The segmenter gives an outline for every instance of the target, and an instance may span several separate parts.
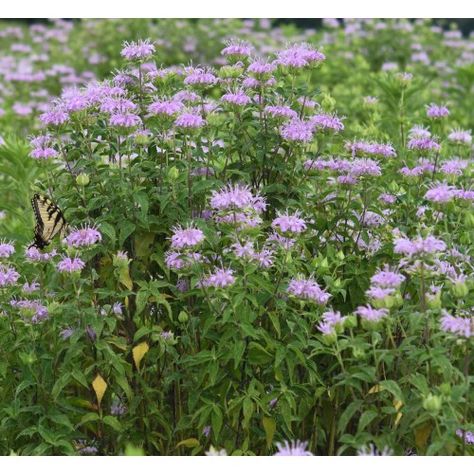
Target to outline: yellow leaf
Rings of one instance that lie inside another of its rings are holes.
[[[397,427],[403,415],[401,411],[401,407],[403,406],[403,402],[399,400],[394,400],[393,404],[397,412],[394,422],[394,426]]]
[[[147,342],[142,342],[136,346],[132,349],[133,359],[135,363],[137,369],[141,368],[140,367],[140,363],[144,356],[149,350],[149,346]]]
[[[95,392],[99,406],[101,403],[101,401],[104,395],[107,388],[107,384],[100,374],[98,374],[92,383],[92,386]]]
[[[196,447],[200,445],[199,441],[195,438],[189,438],[179,442],[176,446],[176,448],[183,446],[188,448],[192,448]]]
[[[276,423],[274,419],[269,417],[263,417],[263,426],[265,431],[266,437],[267,446],[268,448],[272,445],[273,439],[276,429]]]
[[[379,384],[375,385],[368,391],[369,394],[376,393],[380,392],[381,390],[381,389]]]
[[[119,274],[119,282],[123,285],[129,290],[131,291],[133,288],[133,283],[130,276],[128,266],[126,267],[121,267]]]
[[[429,438],[433,429],[432,423],[428,422],[420,426],[415,429],[415,442],[416,446],[420,451],[424,452]]]

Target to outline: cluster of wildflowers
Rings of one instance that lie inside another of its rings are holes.
[[[422,408],[440,416],[440,428],[465,425],[465,420],[453,422],[413,382],[418,375],[449,398],[445,382],[460,385],[450,374],[462,379],[463,358],[472,340],[472,232],[474,228],[470,123],[455,93],[456,74],[448,69],[465,67],[473,57],[464,40],[415,22],[328,19],[323,34],[303,32],[288,46],[283,30],[255,22],[238,22],[240,39],[226,40],[209,26],[202,43],[193,33],[180,40],[142,32],[153,40],[125,41],[114,57],[121,69],[101,83],[83,76],[64,81],[62,93],[54,100],[37,88],[49,78],[60,79],[74,74],[65,64],[49,68],[42,79],[34,67],[29,73],[33,100],[18,104],[0,87],[0,103],[22,118],[37,116],[42,131],[30,139],[29,164],[44,175],[34,186],[68,204],[62,211],[72,226],[62,240],[55,235],[45,251],[29,246],[23,254],[9,237],[15,228],[9,214],[0,246],[0,289],[7,297],[0,303],[1,343],[20,345],[24,325],[35,337],[35,353],[50,353],[51,341],[36,337],[41,332],[54,335],[56,379],[41,378],[48,390],[62,391],[76,403],[78,392],[92,388],[105,417],[82,424],[83,406],[68,410],[76,428],[89,434],[74,445],[55,447],[93,455],[109,450],[108,443],[97,442],[91,433],[104,432],[105,439],[123,423],[148,450],[187,449],[181,435],[188,437],[196,454],[232,455],[229,436],[245,441],[234,449],[267,454],[271,441],[262,438],[262,424],[268,438],[283,440],[289,430],[312,442],[288,441],[276,443],[276,456],[307,456],[350,450],[361,455],[392,455],[392,449],[360,444],[373,440],[368,430],[381,434],[376,446],[384,446],[388,415],[395,448],[403,452],[412,434],[405,431]],[[380,408],[366,427],[350,420],[340,433],[348,405],[361,418],[366,407],[356,405],[363,389],[364,405],[374,400]],[[41,370],[23,348],[20,362],[7,367],[16,378],[25,365]],[[440,443],[438,430],[432,430],[427,450],[455,449],[460,442]],[[14,82],[27,82],[9,61],[0,59],[0,78],[12,73]],[[313,419],[336,399],[336,411],[315,430]],[[418,89],[427,70],[439,73],[433,88]],[[176,67],[166,55],[173,43],[181,64],[184,52],[190,61]],[[331,46],[331,57],[307,42],[310,36]],[[12,53],[28,55],[36,46],[12,44]],[[448,49],[436,52],[425,38],[432,34]],[[209,58],[200,50],[207,41],[221,56]],[[449,400],[460,414],[468,395]],[[91,60],[98,65],[107,60],[106,47]],[[163,432],[170,438],[162,445],[149,434]],[[472,433],[461,430],[456,434],[469,446]],[[383,42],[376,61],[367,52]],[[159,397],[159,410],[149,402],[147,393]],[[403,48],[396,49],[389,38],[398,36]],[[377,78],[368,87],[367,70]],[[15,386],[4,398],[16,397]],[[455,62],[441,61],[446,52]],[[256,45],[246,40],[254,32]],[[328,68],[314,75],[316,67]]]

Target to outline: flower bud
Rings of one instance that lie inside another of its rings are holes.
[[[353,357],[358,360],[361,360],[366,358],[366,356],[365,352],[362,348],[358,347],[353,347],[352,352]]]
[[[463,298],[467,295],[469,291],[465,281],[461,280],[456,280],[458,281],[453,282],[450,288],[451,292],[455,298]]]
[[[423,399],[423,408],[429,412],[433,415],[437,414],[440,410],[442,405],[442,401],[440,397],[432,394],[431,393]]]
[[[90,180],[89,175],[85,173],[80,173],[76,178],[76,183],[80,186],[86,186],[89,184]]]
[[[323,93],[323,96],[321,101],[321,105],[324,110],[330,111],[334,110],[336,104],[336,100],[329,94],[327,93]]]
[[[426,300],[428,308],[432,309],[433,310],[440,309],[442,305],[441,298],[441,292],[435,292],[437,293],[432,293],[426,294]]]
[[[232,79],[240,77],[243,71],[243,68],[237,65],[225,65],[220,69],[218,74],[221,79]]]
[[[448,396],[451,394],[451,385],[448,383],[444,383],[440,385],[440,390],[443,395]]]
[[[178,169],[174,166],[168,170],[168,176],[170,180],[174,181],[178,179],[179,175],[180,174]]]
[[[181,311],[178,316],[178,321],[182,323],[186,323],[189,319],[189,317],[186,311]]]
[[[355,328],[357,325],[357,318],[355,315],[351,315],[347,317],[346,317],[343,324],[345,328]]]

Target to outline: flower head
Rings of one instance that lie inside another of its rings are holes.
[[[289,441],[291,442],[285,440],[284,443],[276,443],[278,451],[274,456],[314,456],[311,452],[307,450],[308,442],[300,442],[299,440],[293,441]]]
[[[66,257],[57,264],[57,268],[59,272],[64,273],[70,273],[77,272],[81,270],[85,267],[85,264],[80,258],[76,257],[74,258]]]
[[[65,238],[66,244],[70,247],[76,248],[90,246],[102,240],[102,236],[100,232],[94,227],[82,227],[84,228],[74,230]]]
[[[179,227],[173,228],[173,234],[171,237],[171,246],[175,249],[182,249],[188,247],[194,247],[204,240],[204,233],[200,229],[190,226],[186,228]]]
[[[278,231],[282,233],[292,233],[297,234],[301,233],[306,230],[306,224],[304,220],[299,217],[299,211],[294,214],[288,214],[288,212],[285,214],[281,214],[276,218],[272,222],[272,227]]]
[[[120,55],[128,60],[142,60],[149,59],[153,55],[155,51],[155,47],[147,38],[146,40],[140,40],[136,42],[125,42],[122,50]]]
[[[318,304],[322,305],[326,304],[331,297],[331,295],[322,289],[314,279],[294,278],[290,280],[290,281],[287,289],[288,293],[294,296],[299,298],[313,301]]]

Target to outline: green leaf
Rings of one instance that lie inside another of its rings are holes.
[[[121,221],[119,225],[120,230],[119,233],[119,246],[122,247],[126,239],[134,232],[136,228],[135,224],[129,221]]]
[[[377,411],[373,410],[366,410],[368,411],[363,412],[359,419],[358,430],[358,432],[362,432],[378,415]]]
[[[117,418],[113,416],[108,415],[103,418],[103,422],[107,425],[114,429],[116,431],[121,431],[124,429],[123,428],[120,422]]]
[[[386,390],[392,394],[395,398],[396,399],[402,401],[400,402],[404,402],[404,399],[403,394],[399,386],[395,381],[391,380],[387,380],[380,382],[380,384],[379,384],[382,389]]]
[[[272,444],[275,432],[276,432],[276,423],[274,419],[269,417],[264,416],[262,421],[266,436],[267,449],[268,448],[270,448]]]
[[[213,434],[217,440],[223,424],[223,417],[221,409],[216,405],[214,405],[212,411],[211,417],[211,421],[213,433]]]
[[[116,237],[116,233],[114,227],[110,224],[106,222],[104,222],[100,224],[100,231],[107,236],[111,240],[111,244],[114,245],[115,243]]]
[[[341,415],[338,422],[338,433],[343,434],[350,420],[354,415],[358,411],[362,405],[362,400],[355,400],[350,403]]]
[[[83,424],[99,420],[100,418],[99,414],[94,412],[90,413],[88,413],[84,415],[78,425],[79,426],[83,425]]]

